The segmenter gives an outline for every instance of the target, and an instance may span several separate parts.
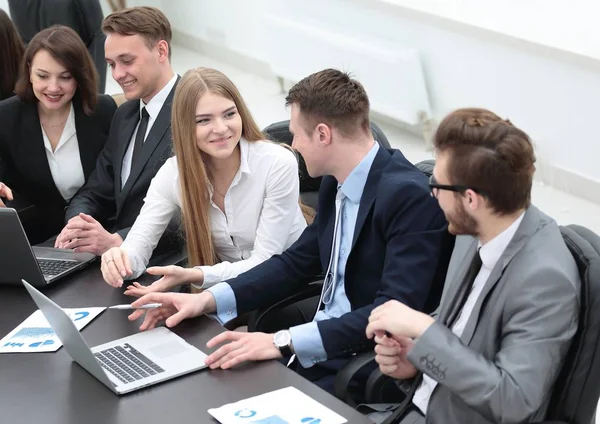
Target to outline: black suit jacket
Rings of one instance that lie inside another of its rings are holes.
[[[365,333],[369,315],[373,308],[391,299],[396,299],[417,310],[424,307],[444,245],[449,239],[445,218],[436,200],[430,196],[427,177],[406,160],[399,151],[380,149],[375,157],[361,198],[352,245],[345,272],[345,291],[351,305],[351,312],[341,317],[319,322],[318,327],[329,359],[345,356],[372,348],[372,342],[367,339]],[[296,243],[280,255],[275,256],[236,278],[228,281],[235,295],[238,314],[271,305],[299,291],[306,282],[327,269],[332,245],[335,214],[335,200],[338,182],[331,176],[323,178],[319,193],[318,212],[313,224],[307,227]]]
[[[124,239],[138,216],[151,181],[159,169],[172,154],[171,131],[171,110],[176,84],[169,94],[157,118],[153,124],[144,142],[141,156],[133,166],[125,185],[121,189],[121,175],[123,159],[139,120],[140,100],[131,100],[121,105],[114,116],[106,146],[99,155],[95,171],[77,195],[71,201],[65,217],[65,222],[80,213],[89,214],[102,223],[107,230],[119,233]]]
[[[47,158],[36,103],[23,102],[19,97],[15,96],[0,102],[0,180],[12,189],[16,201],[24,203],[32,203],[36,205],[36,218],[23,223],[31,243],[39,243],[60,232],[63,226],[65,208],[67,204],[56,187],[52,177]],[[111,96],[100,95],[96,109],[90,117],[84,113],[81,102],[76,95],[73,99],[76,130],[81,162],[86,181],[94,171],[98,156],[106,143],[113,115],[117,107]]]

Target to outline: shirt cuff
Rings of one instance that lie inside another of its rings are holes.
[[[127,254],[131,267],[133,274],[127,277],[126,276],[126,280],[131,280],[135,279],[139,277],[146,271],[146,267],[144,264],[140,264],[140,262],[137,257],[133,255],[125,242],[119,247]]]
[[[305,368],[309,368],[316,364],[327,360],[327,356],[319,330],[316,322],[315,321],[292,327],[289,330],[291,334],[292,342],[294,351],[301,365]]]
[[[202,288],[207,289],[205,288],[211,287],[223,281],[220,275],[212,271],[213,267],[211,266],[198,266],[194,268],[200,269],[203,273],[204,277],[202,286],[195,284],[193,285],[197,288]]]
[[[216,314],[208,315],[214,318],[222,325],[237,317],[237,307],[234,293],[230,285],[226,283],[220,283],[215,285],[206,291],[210,292],[214,297],[216,304]]]

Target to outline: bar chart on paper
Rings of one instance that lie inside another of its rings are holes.
[[[41,311],[37,310],[18,326],[0,341],[0,353],[50,352],[58,350],[62,344]],[[100,307],[95,308],[75,309],[64,309],[80,331],[106,308]]]

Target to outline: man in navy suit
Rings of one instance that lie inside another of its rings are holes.
[[[163,306],[147,313],[141,329],[153,328],[163,318],[169,328],[190,317],[214,312],[222,324],[244,313],[271,305],[301,290],[311,279],[324,272],[326,277],[318,311],[313,320],[273,334],[227,331],[209,341],[209,348],[229,341],[207,358],[210,368],[229,368],[243,361],[281,358],[295,354],[299,362],[297,372],[332,392],[334,375],[353,354],[371,349],[373,345],[364,335],[371,310],[391,299],[399,300],[418,310],[423,309],[448,239],[447,226],[443,213],[430,194],[427,177],[418,170],[397,150],[385,150],[374,141],[369,125],[369,101],[362,84],[340,71],[328,69],[306,77],[291,89],[286,99],[291,108],[290,130],[294,135],[293,147],[303,156],[311,177],[324,176],[319,193],[318,212],[314,222],[287,251],[268,260],[236,278],[217,284],[200,294],[151,293],[134,302],[134,307],[157,301]],[[182,269],[167,267],[165,273],[186,280],[190,277]],[[130,316],[133,321],[145,312],[139,309]]]

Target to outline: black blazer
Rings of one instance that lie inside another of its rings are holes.
[[[427,177],[406,160],[400,151],[380,148],[370,170],[360,203],[351,250],[345,270],[345,291],[351,305],[351,312],[339,318],[318,322],[318,327],[329,359],[348,356],[353,353],[372,349],[372,342],[366,338],[365,331],[371,310],[392,298],[418,310],[423,309],[444,247],[449,239],[445,217],[436,200],[430,196]],[[292,246],[282,254],[275,256],[236,278],[228,281],[235,295],[238,314],[271,305],[301,290],[303,284],[327,269],[332,245],[335,216],[335,200],[338,183],[332,176],[324,177],[319,191],[318,212],[315,220]]]
[[[39,243],[60,232],[63,227],[64,213],[67,204],[54,183],[47,158],[36,103],[23,102],[19,97],[15,96],[0,102],[0,180],[12,189],[16,201],[36,204],[36,217],[24,223],[25,229],[32,244]],[[77,94],[73,99],[76,130],[81,162],[86,181],[94,171],[97,158],[104,146],[108,136],[112,118],[117,106],[110,96],[100,95],[96,109],[91,116],[85,114]]]
[[[107,230],[118,232],[124,240],[139,214],[151,181],[165,161],[172,155],[171,130],[171,111],[175,85],[165,101],[143,144],[142,156],[133,165],[126,184],[121,189],[121,173],[123,159],[139,120],[140,100],[131,100],[121,105],[114,116],[108,140],[98,159],[95,171],[77,195],[71,201],[65,217],[65,222],[80,213],[89,214],[102,223]]]

